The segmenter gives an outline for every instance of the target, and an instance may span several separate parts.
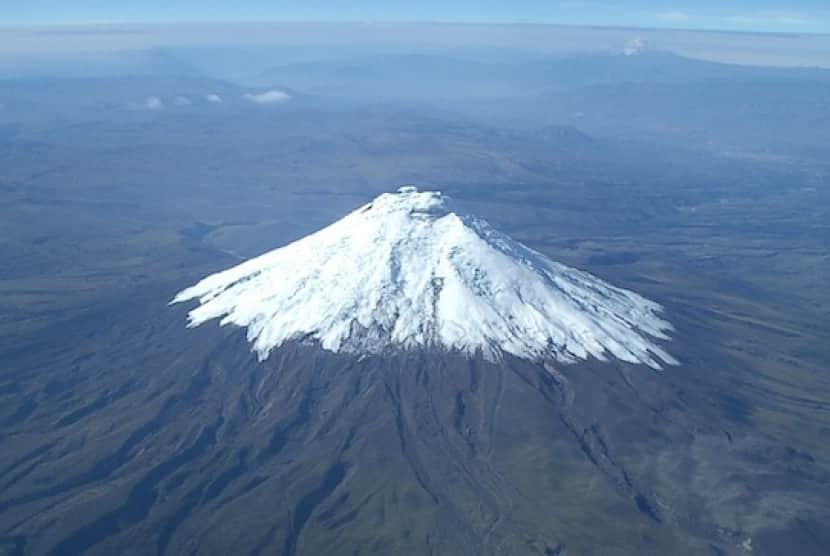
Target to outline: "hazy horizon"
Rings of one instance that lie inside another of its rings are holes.
[[[368,56],[423,54],[458,57],[486,62],[512,61],[518,58],[545,58],[587,53],[620,53],[633,43],[650,50],[668,52],[696,59],[746,65],[830,68],[830,35],[652,29],[620,27],[586,27],[552,24],[428,23],[117,23],[82,25],[24,25],[0,27],[0,78],[59,75],[72,75],[81,70],[87,75],[130,74],[129,66],[138,53],[190,54],[201,49],[221,49],[224,57],[234,51],[246,50],[244,60],[231,65],[254,64],[260,59],[267,65]]]

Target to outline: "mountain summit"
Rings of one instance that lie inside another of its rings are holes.
[[[273,349],[291,340],[316,342],[326,350],[364,355],[422,348],[460,351],[469,355],[479,353],[492,362],[507,354],[531,360],[552,359],[565,363],[592,357],[604,360],[610,357],[659,369],[662,363],[677,363],[652,339],[666,340],[672,325],[659,317],[661,306],[635,293],[612,286],[589,274],[558,263],[498,232],[481,219],[452,210],[451,200],[439,192],[423,191],[410,186],[380,196],[329,226],[295,242],[208,277],[177,295],[172,303],[197,299],[200,304],[189,313],[189,327],[214,319],[244,327],[261,360],[266,358]]]

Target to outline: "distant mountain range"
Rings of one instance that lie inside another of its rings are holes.
[[[692,59],[666,52],[645,51],[636,55],[614,54],[586,54],[532,61],[494,62],[424,54],[381,56],[279,65],[262,73],[263,81],[289,85],[310,93],[325,95],[352,96],[366,99],[379,98],[421,99],[462,97],[487,98],[507,96],[527,96],[593,86],[627,83],[690,83],[715,80],[738,81],[767,81],[792,80],[830,83],[830,70],[815,68],[786,68],[743,66]]]

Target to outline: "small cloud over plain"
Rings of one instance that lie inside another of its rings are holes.
[[[207,102],[212,103],[219,104],[217,103],[222,103],[223,101],[222,97],[217,94],[213,93],[209,93],[211,94],[207,94],[205,98]]]
[[[150,96],[145,99],[143,103],[143,109],[155,111],[160,110],[164,108],[164,103],[159,97],[155,96]]]
[[[285,92],[277,89],[273,89],[260,93],[248,93],[244,95],[245,99],[258,104],[278,104],[289,100],[293,97]]]
[[[177,106],[188,106],[192,104],[192,102],[188,97],[184,96],[177,96],[174,100],[174,104]]]

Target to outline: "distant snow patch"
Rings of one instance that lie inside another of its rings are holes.
[[[259,104],[276,104],[291,100],[291,95],[281,90],[274,89],[260,93],[247,93],[243,97],[252,102]]]

